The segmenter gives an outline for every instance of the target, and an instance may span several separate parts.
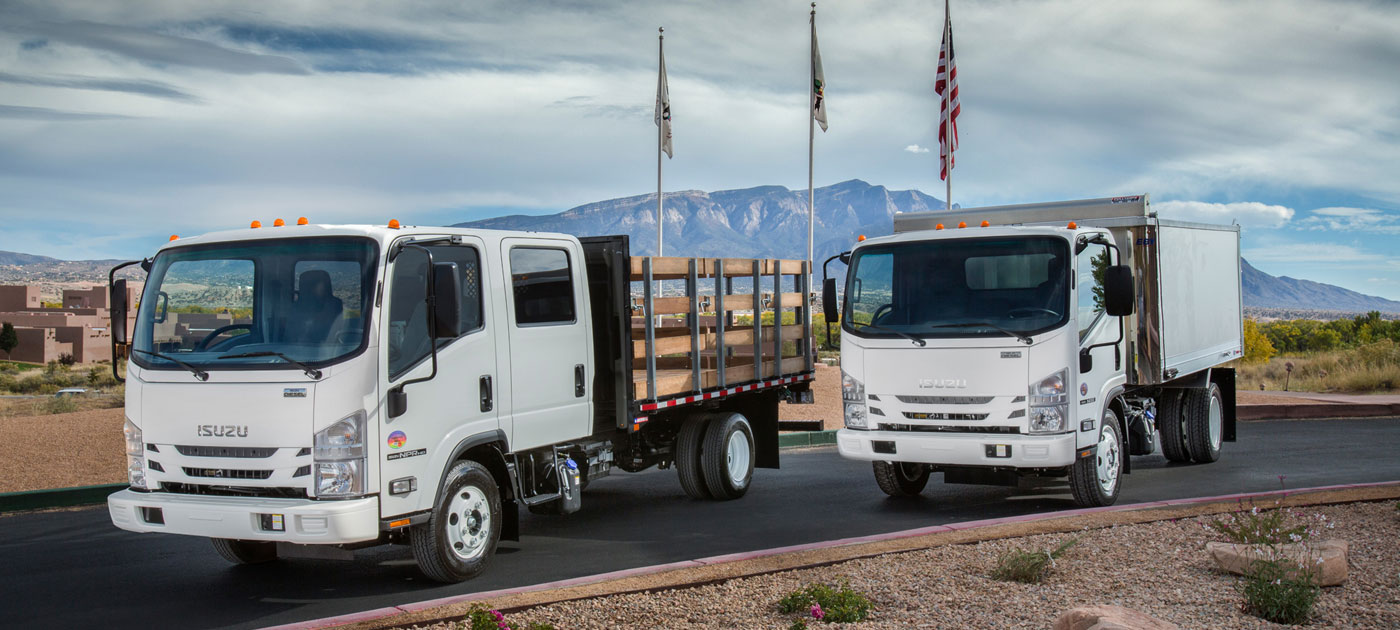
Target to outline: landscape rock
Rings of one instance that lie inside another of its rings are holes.
[[[1348,569],[1347,556],[1348,546],[1346,540],[1326,540],[1314,542],[1278,545],[1273,552],[1265,545],[1251,545],[1213,542],[1207,543],[1207,550],[1219,568],[1230,573],[1246,575],[1253,562],[1273,557],[1290,560],[1300,567],[1318,567],[1318,578],[1320,586],[1335,586],[1346,582]],[[1297,575],[1297,568],[1289,574]]]
[[[1053,630],[1179,630],[1177,625],[1157,619],[1139,611],[1114,605],[1094,605],[1074,608],[1061,614],[1052,625]]]

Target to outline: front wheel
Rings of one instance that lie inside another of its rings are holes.
[[[265,542],[212,538],[211,542],[219,555],[232,564],[241,565],[261,564],[271,562],[277,559],[276,544],[272,542]]]
[[[475,461],[463,461],[454,465],[447,474],[440,497],[428,522],[410,529],[411,546],[419,568],[430,580],[446,583],[462,582],[477,576],[484,570],[498,543],[503,519],[499,490],[494,479],[485,467]]]
[[[891,497],[908,497],[918,495],[927,485],[930,475],[930,467],[926,464],[906,462],[894,462],[874,461],[873,466],[874,475],[881,490]]]
[[[1112,505],[1117,500],[1121,486],[1120,479],[1124,454],[1122,450],[1121,429],[1115,412],[1108,408],[1104,413],[1099,434],[1099,441],[1092,456],[1078,458],[1072,466],[1069,480],[1075,503],[1081,507],[1096,507]]]

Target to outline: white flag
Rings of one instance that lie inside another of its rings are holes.
[[[669,97],[663,49],[660,53],[660,64],[655,114],[655,122],[659,126],[662,138],[660,149],[665,152],[668,158],[673,158],[671,119],[671,109]]]
[[[827,118],[824,95],[825,82],[821,59],[815,27],[815,11],[813,11],[811,21],[812,25],[811,30],[812,76],[813,83],[812,88],[812,115],[824,132],[828,129]]]

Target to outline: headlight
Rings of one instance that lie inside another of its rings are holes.
[[[338,497],[358,495],[364,492],[364,480],[366,464],[365,453],[366,413],[362,410],[333,424],[315,435],[313,455],[317,497]]]
[[[842,392],[845,424],[848,428],[863,429],[868,428],[868,416],[863,383],[850,376],[842,371]]]
[[[1028,399],[1030,405],[1028,420],[1029,433],[1034,434],[1062,433],[1068,425],[1068,411],[1066,385],[1068,370],[1063,369],[1029,386]]]
[[[128,477],[130,486],[137,489],[146,489],[145,475],[144,446],[141,430],[128,419],[125,419],[123,428],[127,460]]]

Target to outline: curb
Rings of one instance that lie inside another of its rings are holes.
[[[104,503],[110,494],[128,487],[128,484],[106,484],[68,488],[0,493],[0,513],[16,511],[61,507],[77,506]]]
[[[1143,511],[1271,497],[1294,497],[1298,495],[1331,491],[1375,488],[1400,487],[1400,480],[1245,493],[1156,501],[1127,505],[1077,509],[952,523],[879,534],[722,555],[629,569],[526,586],[471,593],[402,604],[335,616],[267,627],[262,630],[314,630],[351,624],[381,622],[391,617],[451,605],[595,584],[683,569],[690,569],[840,547],[902,540],[940,533],[959,532],[1002,525],[1027,523],[1102,513]],[[596,598],[633,591],[619,591],[564,599],[559,601]],[[805,567],[769,567],[755,575],[804,568]],[[688,584],[671,584],[645,590],[684,589]],[[419,625],[441,621],[418,619],[408,623]],[[747,575],[735,575],[705,581],[737,579]],[[557,602],[542,602],[525,606],[532,607]],[[837,562],[864,557],[857,555]],[[900,551],[878,551],[874,555]]]
[[[1258,404],[1237,406],[1237,418],[1241,420],[1349,418],[1388,416],[1400,416],[1400,404],[1338,403],[1317,403],[1313,404]]]

